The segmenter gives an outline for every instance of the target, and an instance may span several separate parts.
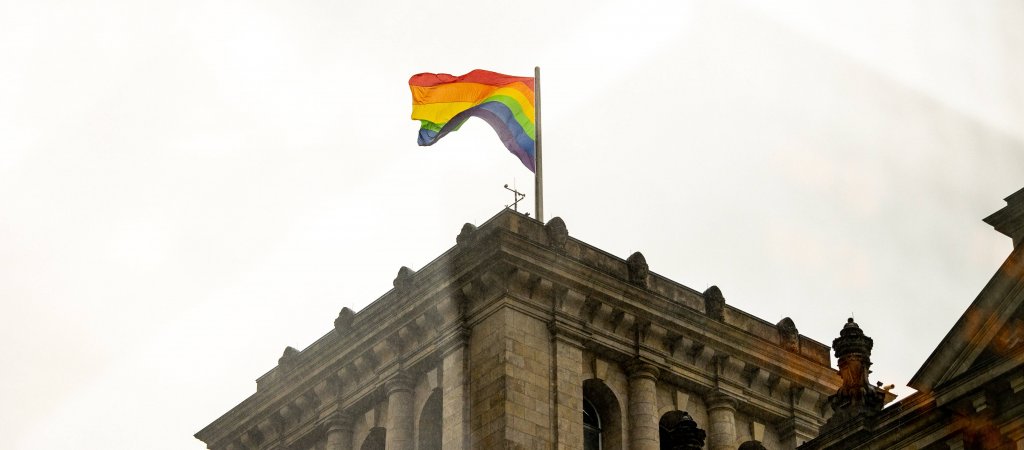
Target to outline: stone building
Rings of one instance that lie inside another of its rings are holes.
[[[927,450],[1024,450],[1024,304],[1024,188],[1006,198],[1007,206],[984,220],[1013,240],[1013,251],[908,383],[917,392],[883,409],[882,391],[868,382],[872,341],[851,321],[834,342],[843,381],[841,389],[828,400],[835,412],[817,438],[801,446],[800,450],[904,449]]]
[[[840,377],[830,366],[829,347],[798,334],[795,324],[787,317],[773,324],[728,305],[718,287],[699,292],[649,271],[639,251],[624,260],[570,237],[561,218],[544,224],[506,209],[477,228],[467,223],[458,235],[455,246],[418,271],[400,268],[393,289],[358,313],[343,308],[329,332],[301,352],[287,347],[277,366],[258,379],[256,392],[195,435],[211,449],[367,450],[486,449],[569,449],[642,450],[707,448],[713,450],[792,449],[813,438],[829,416],[828,398],[840,388]]]

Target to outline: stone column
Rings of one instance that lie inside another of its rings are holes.
[[[388,414],[386,426],[386,449],[391,450],[414,450],[415,445],[413,433],[414,414],[413,409],[412,381],[403,374],[399,374],[384,384],[388,400]]]
[[[628,367],[629,377],[629,400],[628,411],[629,415],[630,445],[630,450],[660,450],[659,437],[659,421],[656,397],[656,382],[659,372],[656,367],[647,363],[637,362]]]
[[[708,411],[709,419],[708,446],[709,450],[735,450],[736,446],[736,437],[735,414],[737,403],[734,399],[719,393],[712,393],[708,399]]]
[[[335,413],[325,422],[326,434],[326,450],[352,450],[353,445],[352,426],[351,418],[347,414],[341,413]]]

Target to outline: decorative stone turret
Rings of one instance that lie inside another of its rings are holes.
[[[828,401],[834,413],[822,429],[822,433],[851,420],[873,417],[884,405],[885,393],[871,385],[869,379],[871,362],[870,356],[874,341],[864,333],[851,317],[840,332],[840,337],[833,341],[833,346],[838,363],[842,384],[837,393],[829,397]]]

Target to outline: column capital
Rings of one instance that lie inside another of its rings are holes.
[[[641,378],[645,378],[656,381],[660,373],[658,367],[648,362],[637,359],[627,365],[626,370],[630,379]]]
[[[727,409],[735,411],[738,405],[738,400],[727,394],[717,390],[711,392],[705,396],[705,400],[708,410],[719,409]]]
[[[350,414],[343,412],[334,412],[322,420],[323,429],[327,432],[338,431],[351,431],[353,424],[353,420]]]
[[[399,373],[394,376],[385,382],[384,386],[386,395],[390,397],[393,393],[406,391],[407,392],[411,392],[413,388],[413,381],[411,377],[404,373]]]

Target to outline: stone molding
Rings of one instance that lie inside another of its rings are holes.
[[[545,225],[506,211],[479,228],[469,227],[457,249],[450,250],[417,272],[408,271],[408,279],[415,275],[414,295],[403,295],[397,276],[395,289],[357,313],[340,312],[335,329],[290,359],[287,382],[273,369],[258,380],[258,392],[196,435],[206,443],[264,439],[255,424],[288,406],[286,433],[292,442],[313,428],[317,411],[343,408],[354,413],[376,401],[392,387],[402,389],[397,379],[388,380],[383,390],[379,376],[400,368],[416,371],[459,348],[466,350],[472,319],[498,304],[523,310],[548,322],[554,339],[597,352],[614,364],[641,356],[641,365],[631,364],[630,376],[655,380],[669,376],[671,384],[681,382],[676,378],[693,379],[702,390],[714,382],[706,363],[717,353],[730,354],[738,363],[757,366],[742,383],[754,391],[765,392],[761,408],[777,409],[774,403],[782,403],[766,384],[780,384],[785,390],[794,378],[817,389],[831,382],[817,360],[820,343],[808,340],[802,353],[783,365],[775,363],[786,350],[774,344],[775,326],[731,308],[725,322],[708,321],[700,316],[701,293],[642,269],[634,259],[633,278],[625,277],[630,263],[567,236],[564,252],[553,251]],[[315,398],[295,399],[314,392]],[[637,288],[642,273],[644,289]]]
[[[727,409],[735,412],[738,406],[738,401],[732,396],[720,391],[713,391],[705,396],[705,401],[708,411],[720,409]]]
[[[400,373],[387,380],[384,384],[384,391],[389,398],[393,393],[400,392],[412,392],[414,380],[405,373]]]
[[[626,372],[631,382],[634,379],[649,379],[656,382],[661,372],[661,370],[656,366],[647,362],[637,360],[626,366]]]
[[[353,418],[349,414],[342,412],[335,412],[322,421],[322,428],[328,433],[336,431],[352,431],[353,425]]]

